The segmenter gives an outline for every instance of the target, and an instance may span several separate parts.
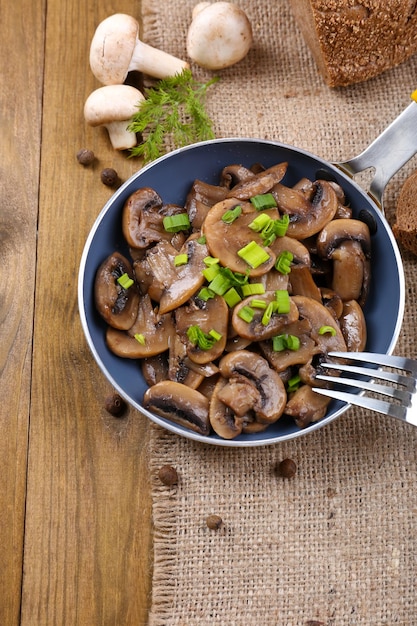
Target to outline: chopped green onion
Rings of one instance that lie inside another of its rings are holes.
[[[206,302],[210,299],[215,297],[215,293],[212,291],[207,287],[203,287],[199,292],[197,297]]]
[[[256,195],[250,199],[250,201],[254,207],[258,210],[262,210],[276,207],[277,205],[276,201],[272,193],[262,194]]]
[[[219,258],[211,257],[212,256],[208,256],[203,259],[204,264],[208,267],[209,267],[216,264],[218,265],[219,263]]]
[[[206,244],[206,239],[205,235],[203,235],[196,239],[197,243],[198,243],[202,245]]]
[[[276,238],[276,237],[275,233],[271,233],[269,236],[263,239],[263,244],[265,247],[269,247],[273,242]]]
[[[256,232],[260,232],[268,223],[274,221],[265,213],[260,213],[248,226],[249,228]]]
[[[241,297],[237,291],[234,287],[231,287],[224,295],[223,297],[229,307],[231,308],[233,307],[241,301]]]
[[[287,345],[287,348],[292,351],[297,351],[300,347],[300,340],[297,336],[289,334],[287,337],[286,341]]]
[[[218,340],[212,333],[217,331],[210,331],[210,334],[206,333],[197,325],[193,325],[188,328],[187,333],[188,338],[191,343],[196,346],[200,349],[205,350],[209,350]]]
[[[218,264],[214,264],[201,271],[204,277],[205,277],[208,282],[212,281],[217,275],[220,271],[220,265]]]
[[[323,326],[319,328],[319,335],[323,335],[328,333],[332,336],[335,336],[336,334],[336,330],[334,327],[326,325]]]
[[[267,307],[267,303],[265,300],[257,299],[252,299],[250,303],[250,305],[254,308],[262,309],[266,309]]]
[[[219,341],[222,337],[222,335],[214,329],[211,329],[208,334],[216,341]]]
[[[250,323],[253,319],[255,312],[252,308],[246,305],[239,310],[238,315],[242,320],[248,323]]]
[[[243,296],[257,295],[264,294],[265,292],[265,288],[263,284],[261,283],[248,283],[244,285],[241,287]]]
[[[241,214],[242,210],[241,206],[237,205],[234,209],[227,210],[223,215],[221,219],[224,223],[229,224],[233,223]]]
[[[188,255],[185,253],[177,255],[176,255],[174,259],[174,266],[176,267],[184,265],[188,263]]]
[[[133,285],[134,281],[129,277],[127,273],[123,273],[118,279],[117,277],[117,281],[121,286],[121,287],[127,290],[131,286]]]
[[[209,284],[209,289],[218,295],[222,296],[228,291],[231,286],[231,281],[220,272],[218,272],[214,278]]]
[[[278,290],[275,292],[275,296],[277,304],[277,312],[281,314],[288,314],[290,310],[290,299],[289,294],[287,290]]]
[[[289,215],[285,214],[280,219],[274,220],[274,232],[276,236],[281,237],[285,235],[288,229],[289,223]]]
[[[281,352],[285,350],[286,346],[285,337],[285,335],[277,335],[272,338],[272,343],[273,351],[277,352]]]
[[[290,273],[291,269],[291,264],[293,260],[293,254],[289,251],[284,250],[278,257],[275,263],[275,269],[282,274],[286,275],[286,274]]]
[[[190,223],[189,218],[187,213],[181,213],[176,215],[168,216],[163,217],[163,224],[164,228],[167,232],[171,232],[173,233],[178,232],[184,230],[188,230],[190,227]]]
[[[242,274],[237,272],[233,272],[230,268],[226,267],[222,267],[220,271],[231,283],[232,285],[236,286],[240,286],[244,285],[248,282],[249,274]]]
[[[237,252],[238,256],[244,260],[249,265],[254,269],[258,267],[270,259],[269,254],[259,245],[255,241],[251,241],[251,242],[242,248]]]
[[[291,393],[295,391],[300,387],[301,381],[299,374],[296,374],[296,375],[289,379],[287,383],[287,393]]]
[[[262,317],[262,325],[266,326],[269,323],[273,313],[276,312],[278,306],[276,302],[273,301],[268,303],[264,313]]]
[[[136,333],[134,336],[134,337],[141,345],[145,345],[146,341],[145,336],[141,333]]]
[[[288,349],[292,351],[297,351],[300,346],[300,341],[298,337],[294,335],[288,334],[282,334],[276,336],[272,338],[273,350],[279,352]]]

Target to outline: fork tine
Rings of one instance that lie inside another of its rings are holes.
[[[408,371],[414,375],[417,375],[417,360],[401,356],[381,354],[366,352],[337,352],[335,351],[328,354],[331,356],[368,363],[400,369]]]
[[[350,393],[315,387],[313,391],[331,398],[345,402],[351,405],[355,405],[403,420],[405,420],[407,415],[407,408],[403,406],[390,403],[382,400],[378,400],[364,396],[356,395]]]
[[[415,389],[416,383],[415,379],[409,376],[395,373],[378,369],[359,367],[346,364],[330,362],[322,363],[322,367],[328,369],[335,369],[340,371],[347,372],[378,379],[396,383],[401,385],[411,391]],[[336,353],[331,353],[331,356]]]
[[[337,384],[370,391],[394,398],[402,402],[405,406],[409,406],[411,404],[412,394],[408,391],[394,387],[385,385],[380,385],[376,383],[348,378],[318,374],[315,378],[328,382],[332,382]]]

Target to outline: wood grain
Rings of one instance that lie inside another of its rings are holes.
[[[33,315],[36,256],[36,241],[40,152],[43,52],[45,2],[34,3],[19,1],[12,3],[0,0],[1,29],[0,46],[0,119],[1,129],[0,192],[0,393],[1,400],[0,419],[0,472],[1,478],[0,501],[0,623],[12,626],[19,623],[24,525],[27,446],[30,395]]]
[[[11,3],[0,0],[2,23],[1,53],[10,63],[2,63],[1,117],[2,145],[1,178],[0,389],[2,400],[0,428],[0,469],[3,477],[0,498],[0,623],[6,625],[147,624],[152,562],[151,506],[147,452],[149,428],[146,418],[130,409],[123,418],[114,418],[104,410],[104,399],[113,391],[91,357],[81,328],[77,304],[78,267],[86,237],[99,211],[113,192],[99,181],[103,167],[114,167],[124,181],[141,165],[112,150],[105,130],[87,128],[83,118],[83,103],[91,91],[100,86],[89,70],[88,47],[97,23],[115,11],[112,3],[93,0],[52,0],[40,3],[23,0]],[[84,169],[76,160],[76,152],[86,146],[98,156],[93,166]],[[140,18],[140,7],[122,0],[116,9]]]

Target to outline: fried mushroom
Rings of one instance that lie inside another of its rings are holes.
[[[206,436],[210,434],[209,409],[209,402],[208,398],[198,391],[175,381],[161,381],[147,389],[144,395],[143,402],[144,408],[149,410],[164,418],[190,429],[193,431]]]
[[[96,307],[102,318],[111,326],[120,330],[127,330],[132,326],[136,318],[139,304],[139,295],[132,267],[129,261],[120,253],[116,251],[104,260],[100,266],[96,274],[94,286],[94,295]],[[118,280],[126,275],[130,284],[127,288],[123,286],[124,282]]]

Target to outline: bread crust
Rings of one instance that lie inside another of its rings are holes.
[[[360,0],[290,0],[292,11],[302,34],[327,84],[332,87],[345,86],[367,80],[402,63],[417,51],[417,0]]]
[[[392,228],[395,237],[400,245],[417,256],[417,170],[407,178],[400,191],[397,202],[396,211],[396,220]]]

